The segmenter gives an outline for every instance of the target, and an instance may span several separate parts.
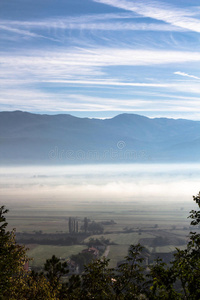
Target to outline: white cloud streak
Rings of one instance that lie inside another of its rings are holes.
[[[2,20],[1,19],[0,24],[5,25],[9,24],[13,26],[25,26],[31,28],[48,28],[52,27],[63,28],[70,26],[70,24],[87,24],[95,22],[103,21],[103,22],[112,20],[121,19],[131,19],[138,18],[137,14],[131,13],[120,13],[116,14],[112,13],[107,13],[103,14],[95,14],[87,15],[89,14],[76,16],[73,17],[69,16],[66,18],[61,17],[57,18],[48,18],[40,20],[34,21],[35,20],[30,21]]]
[[[101,47],[103,48],[79,49],[75,48],[64,51],[39,52],[27,53],[27,55],[17,55],[17,53],[10,56],[3,53],[0,58],[1,67],[8,69],[12,67],[15,70],[39,71],[39,74],[46,73],[54,77],[52,71],[56,72],[55,75],[62,75],[71,73],[75,67],[74,73],[81,72],[82,68],[86,75],[87,72],[91,72],[91,68],[97,67],[95,68],[110,66],[148,66],[178,63],[185,63],[200,62],[200,52],[174,51],[147,50],[137,49],[137,50],[125,48],[111,48]]]
[[[134,50],[128,49],[116,49],[102,48],[86,50],[73,48],[66,52],[32,52],[25,55],[14,55],[10,56],[2,54],[0,59],[1,71],[0,83],[2,87],[0,95],[0,101],[1,109],[6,110],[10,108],[31,111],[46,111],[47,107],[49,111],[101,111],[108,110],[112,111],[135,110],[156,111],[162,109],[164,112],[164,107],[168,107],[168,111],[172,110],[173,105],[168,105],[164,101],[161,109],[159,105],[159,100],[156,105],[148,105],[142,102],[138,105],[134,102],[121,101],[122,103],[106,100],[106,105],[104,100],[97,102],[95,97],[90,101],[80,102],[80,100],[68,97],[68,94],[60,92],[63,88],[66,92],[69,87],[73,88],[89,88],[92,90],[96,87],[102,89],[109,88],[111,91],[113,88],[133,90],[132,92],[141,91],[141,99],[143,91],[153,91],[156,93],[162,90],[167,91],[183,92],[187,93],[200,94],[200,88],[199,84],[190,84],[179,82],[163,82],[159,80],[134,82],[134,78],[130,81],[117,78],[107,67],[122,65],[134,66],[143,65],[157,65],[165,63],[183,62],[200,61],[200,53]],[[190,110],[185,103],[183,111]],[[52,93],[48,91],[49,87],[56,91]],[[179,103],[180,108],[184,105]],[[136,96],[137,95],[133,95],[133,100]]]
[[[65,111],[129,111],[164,112],[168,111],[175,112],[196,112],[200,107],[199,99],[186,99],[177,100],[176,97],[170,100],[162,99],[154,100],[147,98],[140,99],[135,97],[127,99],[125,98],[119,99],[106,97],[106,98],[81,94],[70,94],[59,91],[54,91],[48,93],[42,92],[32,89],[21,89],[16,87],[12,90],[5,89],[0,91],[0,102],[1,110],[13,110],[18,109],[37,112],[44,111],[54,112]]]
[[[3,52],[0,58],[1,72],[0,83],[8,88],[16,86],[34,86],[37,84],[53,84],[59,86],[95,86],[131,87],[164,89],[169,88],[174,90],[195,93],[200,93],[200,89],[199,85],[192,84],[178,83],[169,81],[164,83],[159,80],[154,80],[149,82],[144,80],[140,81],[135,81],[133,76],[131,80],[126,80],[126,77],[121,76],[117,78],[110,67],[125,66],[150,66],[186,63],[195,63],[195,67],[200,61],[200,53],[196,52],[164,51],[142,50],[136,50],[119,48],[119,49],[104,48],[82,49],[72,48],[65,52],[61,51],[37,52],[33,52],[24,54],[7,55]],[[179,73],[178,75],[184,75]]]
[[[51,34],[55,34],[55,30],[88,30],[117,31],[123,30],[138,31],[183,31],[182,29],[176,26],[166,24],[148,23],[138,23],[134,21],[130,22],[122,21],[117,22],[110,19],[105,18],[105,22],[99,21],[94,18],[92,22],[87,20],[87,19],[83,21],[81,17],[80,20],[67,20],[63,19],[55,20],[55,19],[36,22],[30,22],[4,21],[0,22],[0,29],[13,32],[22,35],[26,35],[31,37],[46,38],[50,38],[30,31],[31,30],[36,30],[41,29],[52,30]],[[104,19],[102,16],[102,20]]]
[[[200,80],[200,77],[194,76],[196,75],[192,75],[182,72],[178,71],[173,73],[176,75],[179,75],[185,77],[187,77],[195,79]]]
[[[24,35],[32,37],[43,37],[43,36],[30,32],[29,31],[16,28],[8,26],[2,25],[0,23],[0,28],[1,30],[10,31],[15,33]]]
[[[59,40],[50,37],[46,37],[46,36],[31,32],[27,30],[21,29],[14,27],[4,25],[0,24],[0,30],[8,31],[19,35],[25,36],[28,37],[26,36],[33,38],[41,38],[50,40],[54,41],[58,41]]]
[[[163,87],[167,88],[171,86],[171,84],[167,84],[163,83],[162,84],[158,83],[141,83],[123,82],[107,80],[103,80],[99,81],[95,80],[73,80],[44,80],[44,82],[57,83],[71,84],[82,85],[102,85],[117,86],[121,86],[140,87]]]
[[[196,11],[195,7],[191,10],[185,10],[175,7],[170,6],[156,1],[138,1],[132,0],[134,1],[122,0],[94,0],[92,1],[105,4],[126,10],[134,12],[144,17],[147,17],[162,21],[191,31],[200,32],[200,20],[196,19],[192,17]]]
[[[109,14],[101,14],[87,15],[75,17],[61,18],[56,18],[33,21],[0,20],[0,30],[9,33],[2,36],[3,39],[11,39],[9,32],[18,36],[39,39],[46,39],[51,40],[57,42],[63,42],[64,36],[69,32],[73,30],[79,30],[81,33],[83,30],[90,31],[134,31],[165,31],[163,32],[171,31],[183,31],[183,28],[167,24],[147,23],[137,23],[135,20],[139,17],[133,13],[125,13],[115,14],[111,13]]]

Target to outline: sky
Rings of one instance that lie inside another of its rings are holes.
[[[8,111],[19,110],[37,113],[45,113],[49,114],[68,113],[81,117],[109,118],[121,113],[134,113],[151,117],[183,118],[196,120],[200,120],[200,2],[196,0],[157,0],[49,0],[0,0],[0,111]]]

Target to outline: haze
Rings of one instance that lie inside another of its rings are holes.
[[[59,166],[45,166],[9,167],[1,168],[1,197],[6,205],[21,203],[24,201],[26,205],[37,207],[38,204],[51,202],[58,203],[62,202],[66,206],[83,201],[108,203],[111,202],[135,202],[139,204],[156,202],[161,205],[173,201],[174,203],[181,202],[189,202],[190,206],[192,195],[198,193],[199,180],[200,176],[200,168],[199,164],[153,164],[109,165],[103,165]]]

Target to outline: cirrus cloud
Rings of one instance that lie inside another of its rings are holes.
[[[190,9],[182,9],[168,5],[158,1],[141,1],[115,0],[92,0],[99,3],[105,4],[126,10],[134,12],[145,17],[146,17],[162,21],[191,31],[200,32],[200,21],[193,17],[196,13],[196,8]]]

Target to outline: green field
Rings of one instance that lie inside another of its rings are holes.
[[[60,258],[64,259],[68,259],[72,254],[77,254],[87,247],[83,246],[85,245],[66,246],[62,246],[44,245],[30,245],[30,249],[27,253],[29,257],[33,259],[30,263],[30,266],[35,267],[39,267],[43,266],[46,260],[52,257],[52,255],[55,255]]]
[[[151,234],[145,233],[141,233],[141,235],[140,235],[137,233],[114,233],[112,234],[104,234],[100,235],[103,236],[107,239],[110,239],[110,241],[116,244],[122,245],[126,245],[137,244],[141,238],[146,238],[154,236]],[[100,237],[98,235],[93,235],[92,237],[96,238]],[[88,241],[90,239],[88,238],[84,241]]]
[[[110,251],[107,257],[110,260],[109,265],[111,267],[116,267],[117,263],[117,262],[122,261],[127,254],[128,254],[128,250],[129,246],[127,245],[111,245],[110,247]]]
[[[79,229],[83,223],[84,217],[96,222],[103,222],[113,220],[115,224],[104,225],[104,233],[100,235],[92,235],[88,238],[84,240],[82,244],[70,246],[34,245],[30,245],[29,256],[35,259],[29,264],[34,267],[39,267],[44,264],[45,260],[54,254],[59,257],[64,258],[68,258],[71,254],[76,254],[86,247],[85,243],[92,237],[99,238],[103,236],[111,242],[108,258],[110,259],[110,266],[115,266],[117,262],[123,259],[127,254],[128,247],[132,244],[136,244],[142,240],[150,252],[168,252],[173,251],[176,247],[183,248],[185,245],[179,245],[178,240],[185,239],[189,232],[190,220],[186,219],[192,207],[184,203],[171,203],[170,206],[165,203],[160,205],[152,204],[141,204],[137,202],[122,202],[118,203],[110,202],[95,202],[97,203],[85,202],[75,203],[64,201],[55,203],[56,202],[34,203],[28,205],[11,203],[6,206],[11,210],[7,217],[9,229],[16,228],[17,232],[25,232],[34,234],[37,230],[47,234],[53,233],[55,234],[64,233],[68,233],[68,223],[69,217],[74,217],[79,223]],[[162,246],[152,247],[149,243],[149,239],[151,240],[160,236],[164,236],[169,239],[169,244]]]

